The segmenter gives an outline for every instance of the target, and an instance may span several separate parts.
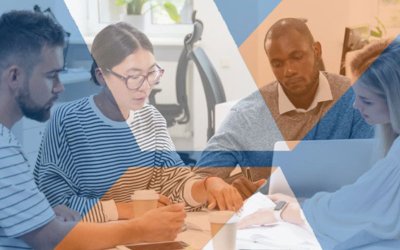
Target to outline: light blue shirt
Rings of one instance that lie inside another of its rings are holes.
[[[304,201],[303,206],[304,213],[308,221],[321,244],[324,249],[355,249],[359,248],[366,249],[400,249],[400,147],[400,137],[396,139],[386,157],[378,162],[366,173],[362,176],[353,184],[343,187],[339,190],[333,193],[329,193],[321,192],[309,199]]]

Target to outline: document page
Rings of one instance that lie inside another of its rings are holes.
[[[280,222],[269,225],[250,227],[252,228],[241,229],[237,231],[237,249],[264,249],[268,246],[268,249],[321,249],[321,248],[315,236],[310,227],[306,226],[303,227],[289,223],[283,222]],[[265,195],[258,192],[247,200],[239,214],[240,218],[243,218],[261,209],[269,209],[273,210],[276,204]]]

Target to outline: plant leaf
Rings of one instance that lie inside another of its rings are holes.
[[[376,25],[376,30],[371,30],[370,33],[371,36],[380,38],[381,36],[382,38],[382,30],[377,26]]]
[[[179,23],[181,20],[181,18],[179,14],[175,5],[170,2],[165,2],[163,5],[164,8],[167,12],[170,18],[177,23]]]
[[[124,0],[115,0],[115,5],[120,6],[122,6],[126,4],[126,1]]]
[[[375,17],[376,20],[378,24],[377,26],[382,28],[381,31],[383,34],[386,34],[387,32],[386,28],[383,22],[377,17]]]
[[[143,5],[149,0],[123,0],[127,5],[127,14],[130,15],[141,15],[143,10]]]

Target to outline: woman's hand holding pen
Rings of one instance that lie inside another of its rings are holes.
[[[150,210],[143,215],[137,218],[137,220],[143,230],[142,239],[145,242],[168,241],[174,240],[181,231],[186,217],[186,213],[184,210],[184,203],[177,203],[179,204],[174,204],[155,209]]]
[[[118,213],[118,219],[122,220],[126,219],[130,219],[135,218],[135,216],[133,210],[133,202],[131,201],[127,202],[117,202],[116,205]],[[157,207],[164,207],[172,204],[171,200],[167,197],[161,194],[160,193],[158,202]]]
[[[157,207],[162,207],[167,206],[172,204],[171,200],[166,196],[161,194],[160,193]]]

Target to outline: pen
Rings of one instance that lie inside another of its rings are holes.
[[[248,179],[252,182],[253,182],[253,179],[252,179],[250,167],[246,167],[246,175]]]
[[[159,203],[163,206],[167,206],[172,204],[173,203],[169,203],[162,201],[158,200],[158,204]]]

